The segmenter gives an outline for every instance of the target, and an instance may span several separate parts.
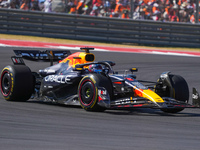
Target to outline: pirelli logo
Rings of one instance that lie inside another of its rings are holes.
[[[20,57],[12,56],[11,59],[13,61],[14,65],[25,65],[25,64],[22,57]]]

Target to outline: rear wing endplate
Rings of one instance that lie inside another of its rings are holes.
[[[24,61],[22,57],[12,56],[11,59],[13,61],[14,65],[25,65]]]

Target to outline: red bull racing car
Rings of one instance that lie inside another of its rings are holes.
[[[192,108],[199,107],[200,101],[197,93],[195,93],[193,97],[197,96],[192,105],[188,103],[189,97],[189,93],[188,86],[184,78],[178,75],[174,75],[169,72],[165,72],[161,74],[159,79],[155,82],[141,80],[137,80],[134,74],[137,70],[137,68],[131,68],[130,70],[126,70],[121,74],[113,70],[112,67],[116,64],[111,61],[95,61],[95,55],[89,51],[95,48],[81,48],[82,52],[76,52],[72,54],[70,51],[55,51],[19,50],[14,50],[15,56],[10,57],[14,64],[7,66],[2,70],[0,84],[1,92],[4,98],[9,101],[26,101],[32,98],[47,101],[51,101],[68,105],[79,105],[86,110],[91,111],[103,111],[107,109],[134,108],[146,108],[159,109],[165,112],[174,113],[181,111],[185,108]],[[23,58],[24,59],[36,61],[51,61],[51,66],[37,72],[32,72],[30,68],[24,64]],[[60,62],[54,65],[53,64],[54,61]],[[150,82],[154,86],[147,86]]]

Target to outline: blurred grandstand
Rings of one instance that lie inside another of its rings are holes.
[[[50,12],[55,12],[72,14],[87,15],[101,17],[123,18],[136,20],[141,19],[166,22],[173,22],[196,23],[200,23],[200,0],[0,0],[0,8],[17,9],[37,11]]]

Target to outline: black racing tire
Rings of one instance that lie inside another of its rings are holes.
[[[178,75],[169,74],[169,78],[171,83],[173,93],[169,92],[171,91],[169,85],[167,88],[167,95],[164,96],[170,97],[170,96],[175,99],[179,101],[186,102],[188,102],[189,98],[189,90],[188,85],[184,78],[182,76]],[[170,109],[160,109],[164,112],[171,113],[176,113],[181,111],[185,109],[183,108],[170,108],[172,109],[168,108]]]
[[[78,89],[78,96],[81,107],[88,111],[98,111],[100,112],[105,110],[107,108],[98,105],[98,87],[104,87],[108,92],[110,97],[112,97],[112,86],[111,82],[108,77],[107,77],[103,75],[97,74],[94,74],[90,75],[83,77],[79,84]]]
[[[33,76],[29,67],[22,65],[9,65],[11,66],[7,66],[2,70],[1,74],[1,78],[0,83],[1,92],[5,100],[6,99],[8,101],[24,101],[28,100],[31,96],[34,90],[34,81]]]

